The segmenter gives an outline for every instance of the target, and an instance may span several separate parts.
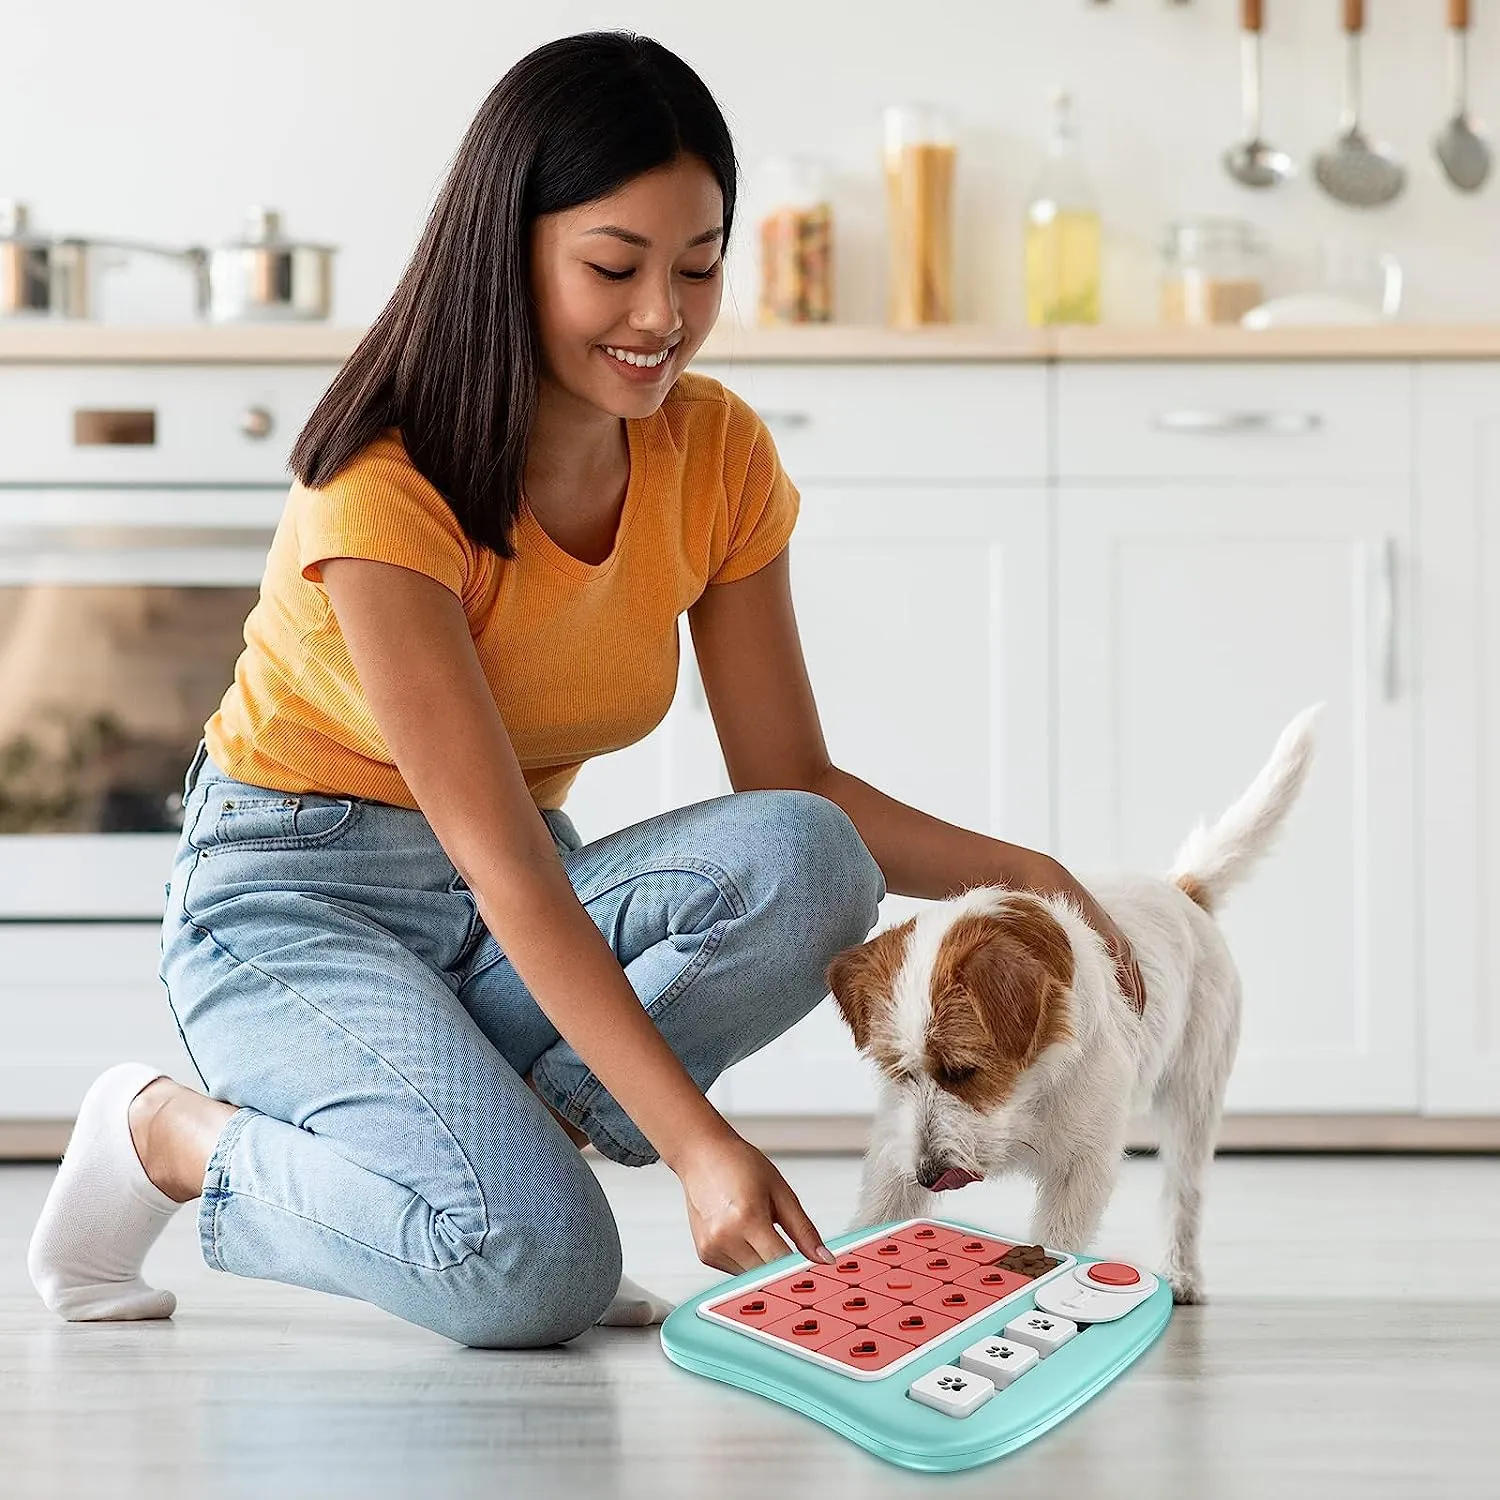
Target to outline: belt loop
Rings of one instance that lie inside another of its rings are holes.
[[[184,803],[191,794],[198,775],[207,759],[206,738],[199,741],[184,780],[183,797]]]

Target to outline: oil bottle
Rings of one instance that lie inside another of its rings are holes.
[[[1025,281],[1027,320],[1031,326],[1098,323],[1100,314],[1100,276],[1101,242],[1100,220],[1077,141],[1070,94],[1061,89],[1053,97],[1053,121],[1045,159],[1028,206],[1025,230]]]

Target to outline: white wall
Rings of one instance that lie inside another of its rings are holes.
[[[1393,250],[1408,267],[1406,318],[1419,321],[1500,320],[1500,176],[1475,198],[1449,189],[1430,153],[1431,138],[1448,113],[1443,0],[1371,0],[1366,47],[1366,124],[1410,165],[1407,194],[1381,211],[1345,210],[1323,197],[1307,176],[1269,195],[1237,188],[1218,160],[1240,131],[1233,0],[1115,0],[1106,6],[1085,0],[764,0],[739,8],[704,0],[626,0],[611,6],[572,0],[192,0],[3,0],[0,27],[0,194],[30,200],[41,225],[55,232],[126,235],[181,244],[229,239],[249,203],[280,206],[294,235],[339,244],[337,322],[366,323],[388,297],[462,133],[479,102],[514,59],[546,39],[594,27],[628,26],[659,38],[698,68],[722,103],[737,139],[752,207],[756,166],[772,154],[814,149],[837,170],[840,317],[856,322],[881,319],[883,254],[878,150],[880,105],[917,97],[948,104],[961,126],[958,293],[964,319],[1021,322],[1019,219],[1042,144],[1048,93],[1059,80],[1074,87],[1107,229],[1106,316],[1119,322],[1155,319],[1154,254],[1165,220],[1188,213],[1241,213],[1260,223],[1292,269],[1325,236]],[[1303,162],[1335,134],[1342,53],[1335,0],[1269,0],[1266,46],[1267,136]],[[108,279],[100,315],[112,321],[189,317],[188,277],[170,263],[137,259]],[[1481,118],[1500,88],[1500,8],[1481,5],[1472,48],[1473,94]],[[745,316],[755,307],[745,219],[730,288]]]

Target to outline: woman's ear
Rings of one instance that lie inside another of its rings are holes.
[[[908,939],[914,927],[914,918],[909,918],[906,922],[882,932],[865,942],[838,953],[827,967],[826,978],[831,993],[853,1035],[856,1047],[862,1051],[867,1050],[872,1019],[880,1007],[889,1003],[895,979],[904,958]]]

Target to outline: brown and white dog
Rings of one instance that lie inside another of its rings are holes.
[[[1125,1000],[1105,944],[1072,901],[1000,887],[977,887],[927,909],[835,957],[828,969],[829,986],[860,1050],[878,1065],[878,1098],[872,1140],[863,1165],[857,1228],[930,1213],[934,1194],[1013,1169],[1033,1177],[1038,1187],[1030,1235],[1043,1246],[1086,1251],[1117,1179],[1128,1121],[1135,1110],[1150,1106],[1158,1122],[1170,1224],[1164,1272],[1178,1302],[1202,1301],[1199,1243],[1201,1199],[1240,1027],[1242,985],[1212,912],[1276,835],[1305,781],[1312,757],[1313,707],[1293,721],[1249,790],[1212,826],[1200,826],[1184,843],[1168,878],[1131,874],[1082,882],[1130,941],[1146,984],[1147,1000],[1142,1016]]]

